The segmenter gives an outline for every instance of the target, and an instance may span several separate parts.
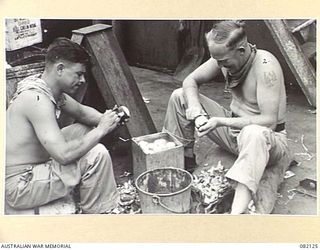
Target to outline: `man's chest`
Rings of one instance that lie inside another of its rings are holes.
[[[241,102],[247,103],[253,105],[257,104],[257,82],[255,78],[249,73],[245,80],[240,84],[237,86],[233,88],[231,88],[231,91],[233,99],[235,99]]]

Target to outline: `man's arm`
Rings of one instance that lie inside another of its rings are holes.
[[[50,155],[53,158],[63,165],[73,162],[81,157],[85,154],[99,142],[102,137],[114,129],[119,121],[119,119],[115,113],[109,110],[104,113],[101,117],[99,124],[87,134],[82,137],[70,141],[66,141],[57,123],[55,115],[55,108],[51,101],[44,95],[30,91],[26,91],[20,98],[24,98],[23,102],[25,103],[24,112],[27,118],[32,125],[40,142]]]
[[[62,110],[72,117],[77,121],[85,125],[92,126],[97,126],[103,114],[91,107],[81,104],[77,101],[68,95],[64,94],[65,99],[65,103],[61,108]]]
[[[260,109],[260,114],[258,115],[243,117],[232,118],[218,117],[213,117],[209,119],[208,123],[203,126],[199,129],[199,136],[202,136],[219,126],[226,126],[241,129],[245,126],[252,124],[255,124],[268,127],[272,129],[275,129],[277,122],[280,100],[280,92],[281,84],[283,84],[283,76],[281,68],[277,60],[271,55],[267,64],[260,63],[257,68],[257,99],[258,105]]]
[[[201,65],[194,71],[189,75],[187,76],[183,82],[183,89],[186,99],[188,106],[186,113],[187,119],[192,120],[200,114],[204,112],[199,100],[199,86],[203,83],[207,82],[211,80],[218,74],[220,70],[217,63],[215,59],[211,58]]]

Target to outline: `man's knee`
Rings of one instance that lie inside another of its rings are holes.
[[[92,130],[92,128],[88,126],[79,123],[75,123],[73,124],[63,128],[62,129],[61,131],[67,141],[75,139],[81,137],[85,135]]]
[[[102,157],[108,159],[110,159],[111,158],[109,152],[103,144],[99,143],[91,149],[91,152],[97,156]]]
[[[180,88],[175,90],[174,90],[171,95],[170,98],[169,102],[172,102],[177,103],[175,102],[182,100],[180,99],[184,97],[183,90],[184,89]]]
[[[112,163],[110,155],[108,151],[105,147],[105,146],[99,143],[95,146],[88,152],[84,156],[80,158],[77,164],[80,168],[81,172],[82,175],[86,173],[87,173],[88,169],[95,169],[95,171],[101,171],[98,169],[108,169],[112,167]]]

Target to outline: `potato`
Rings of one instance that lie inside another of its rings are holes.
[[[149,143],[145,141],[141,141],[138,143],[141,148],[147,147],[147,146]]]
[[[176,146],[177,145],[173,142],[167,142],[166,147],[167,148],[172,148]]]
[[[161,139],[156,139],[153,143],[156,145],[161,146],[165,146],[167,142],[167,140],[166,139],[160,138]]]
[[[195,125],[197,129],[198,129],[202,126],[206,124],[208,122],[208,118],[206,116],[202,115],[200,116],[195,119]]]

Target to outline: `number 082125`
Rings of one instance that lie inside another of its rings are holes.
[[[313,244],[299,244],[299,247],[302,249],[318,249],[319,247],[319,245],[317,244],[311,243]]]

